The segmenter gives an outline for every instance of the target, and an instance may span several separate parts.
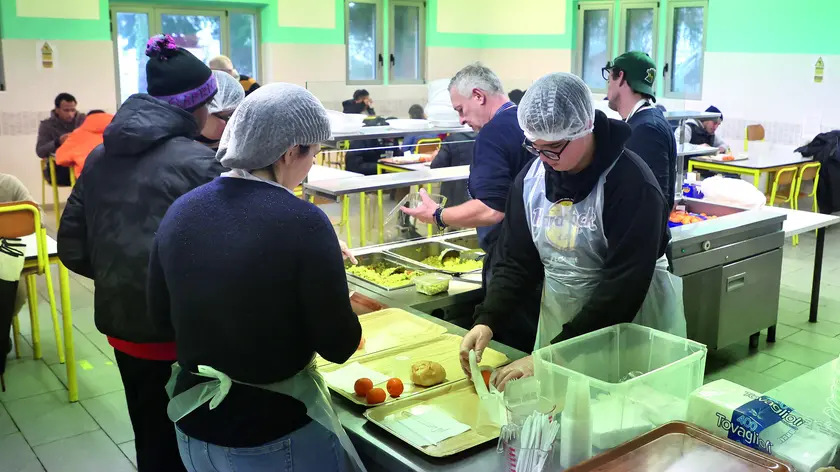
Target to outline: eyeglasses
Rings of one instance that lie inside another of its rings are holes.
[[[612,73],[612,69],[615,67],[609,62],[607,62],[606,66],[601,69],[603,79],[606,81],[610,80]]]
[[[538,157],[542,154],[544,156],[548,159],[554,161],[559,160],[561,155],[571,141],[566,141],[561,149],[557,152],[537,149],[534,145],[530,140],[526,139],[522,144],[525,149],[531,154]],[[554,143],[555,145],[559,143],[560,142]]]

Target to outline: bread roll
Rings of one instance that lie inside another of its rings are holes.
[[[424,387],[430,387],[442,383],[446,377],[446,372],[443,366],[437,362],[429,361],[420,361],[412,365],[411,381],[416,385]]]

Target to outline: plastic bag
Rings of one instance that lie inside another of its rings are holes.
[[[726,178],[719,175],[703,180],[701,185],[704,196],[704,200],[715,203],[735,206],[748,209],[757,209],[763,207],[766,202],[766,198],[764,194],[748,182],[738,179]]]

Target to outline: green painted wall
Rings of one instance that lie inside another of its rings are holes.
[[[196,7],[206,7],[249,8],[259,11],[261,39],[262,43],[313,44],[344,44],[344,0],[335,0],[335,9],[336,24],[334,29],[282,27],[278,25],[278,13],[276,0],[140,0],[116,1],[100,0],[100,20],[80,20],[18,17],[16,13],[16,0],[0,0],[0,30],[3,38],[13,39],[88,40],[111,40],[109,8],[117,8],[122,4],[148,4]]]
[[[568,49],[572,47],[573,29],[573,2],[569,0],[567,6],[565,33],[554,35],[503,35],[442,33],[437,31],[438,0],[427,0],[427,30],[426,34],[427,46],[432,47],[477,48],[530,49]],[[510,21],[551,21],[551,19],[541,19],[537,20],[531,16],[531,12],[523,12],[521,18],[511,18]]]
[[[0,31],[4,39],[57,40],[111,40],[110,25],[107,0],[100,0],[100,18],[96,20],[89,20],[17,17],[16,0],[0,0]]]

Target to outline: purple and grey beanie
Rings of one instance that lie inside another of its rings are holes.
[[[150,58],[146,65],[147,87],[148,94],[177,107],[191,112],[210,102],[217,92],[217,83],[209,67],[187,50],[177,46],[174,39],[169,35],[160,34],[149,39],[146,48],[146,55]]]

